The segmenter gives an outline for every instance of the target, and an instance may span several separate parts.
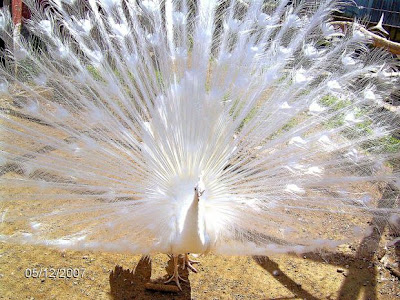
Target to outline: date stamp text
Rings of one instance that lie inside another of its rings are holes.
[[[41,267],[37,268],[26,268],[24,272],[25,278],[41,278],[60,279],[79,278],[83,278],[85,272],[85,268],[73,268],[69,267],[55,268],[44,268]]]

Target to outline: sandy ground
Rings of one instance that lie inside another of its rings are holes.
[[[182,271],[182,276],[189,281],[182,284],[183,291],[179,293],[154,292],[146,290],[144,284],[150,281],[160,282],[166,279],[172,272],[172,263],[166,255],[156,255],[150,260],[135,255],[94,252],[63,251],[35,246],[0,243],[0,299],[309,299],[399,299],[400,291],[398,262],[400,255],[400,247],[389,247],[387,251],[382,247],[387,237],[386,233],[382,236],[376,231],[369,237],[364,239],[359,249],[352,245],[344,245],[335,252],[307,253],[302,256],[288,255],[281,255],[266,257],[227,257],[210,255],[199,258],[198,274]],[[78,278],[55,278],[43,273],[37,278],[27,278],[27,269],[43,269],[79,268]]]

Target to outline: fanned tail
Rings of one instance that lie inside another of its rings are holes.
[[[304,1],[300,4],[291,4],[287,1],[199,1],[196,5],[189,1],[94,1],[50,1],[44,2],[26,1],[32,12],[32,18],[26,21],[26,33],[11,52],[6,51],[5,65],[1,68],[0,158],[1,174],[3,239],[66,247],[132,251],[137,253],[168,252],[178,226],[176,221],[183,208],[180,196],[182,184],[194,185],[201,174],[206,189],[199,203],[199,230],[213,252],[225,254],[263,254],[267,252],[299,252],[322,247],[333,247],[359,238],[372,229],[367,223],[373,217],[389,222],[395,233],[399,230],[399,204],[397,195],[382,195],[378,189],[386,184],[399,185],[398,165],[400,141],[394,134],[399,128],[398,113],[383,110],[385,100],[399,83],[398,63],[382,50],[372,49],[357,23],[344,30],[331,24],[331,12],[341,7],[342,1]],[[10,40],[12,25],[6,9],[1,11],[0,27],[3,40]]]

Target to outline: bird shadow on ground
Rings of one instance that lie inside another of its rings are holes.
[[[376,216],[370,221],[374,226],[372,233],[364,238],[361,242],[359,247],[354,255],[347,255],[342,253],[328,252],[315,253],[317,252],[304,253],[304,257],[317,262],[326,263],[343,268],[342,272],[345,278],[338,293],[337,299],[357,299],[362,293],[364,299],[373,300],[377,300],[377,291],[376,286],[377,282],[377,269],[374,263],[374,256],[378,251],[381,238],[385,228],[388,224],[386,219]],[[301,284],[297,283],[287,275],[280,269],[278,264],[266,256],[254,256],[253,259],[262,267],[272,275],[279,274],[279,276],[273,276],[278,281],[299,298],[310,300],[315,300],[319,299],[306,290],[302,288]],[[383,190],[382,198],[380,199],[378,207],[383,208],[395,208],[398,200],[398,191],[389,185]],[[399,258],[400,251],[396,248],[396,254]],[[294,299],[282,297],[273,299]],[[378,254],[378,260],[380,255]]]
[[[120,266],[117,265],[113,271],[110,274],[109,280],[110,284],[110,292],[112,299],[116,300],[129,299],[173,299],[178,300],[191,299],[191,287],[188,278],[188,271],[180,269],[180,274],[183,279],[187,280],[187,282],[181,282],[182,291],[178,293],[155,291],[147,290],[145,286],[146,283],[150,282],[151,274],[151,260],[147,257],[143,256],[139,261],[134,270],[124,269]],[[167,274],[163,278],[159,278],[151,282],[153,283],[162,284],[173,274],[173,263],[170,259],[166,268]]]

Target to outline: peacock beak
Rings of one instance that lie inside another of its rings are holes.
[[[194,187],[195,195],[196,197],[197,195],[197,200],[199,201],[201,196],[204,194],[205,190],[201,190],[197,184],[195,188]]]

